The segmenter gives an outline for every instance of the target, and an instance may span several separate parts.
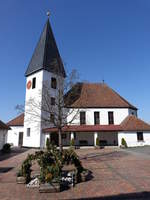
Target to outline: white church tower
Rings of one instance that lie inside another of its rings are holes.
[[[50,93],[51,101],[49,105],[53,106],[55,102],[55,99],[57,91],[57,81],[61,79],[63,81],[66,76],[65,70],[60,56],[50,24],[49,19],[48,19],[44,27],[43,31],[41,35],[30,62],[25,74],[26,78],[26,87],[25,108],[24,127],[23,146],[30,147],[43,147],[45,144],[44,134],[42,134],[42,129],[46,127],[46,126],[43,120],[44,115],[42,110],[43,100],[46,94],[45,93],[44,87],[48,88]]]

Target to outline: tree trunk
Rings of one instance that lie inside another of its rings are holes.
[[[61,153],[63,149],[62,144],[62,138],[61,134],[62,132],[60,128],[58,129],[59,141],[59,148]]]

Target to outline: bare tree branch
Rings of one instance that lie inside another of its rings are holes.
[[[58,129],[59,135],[59,142],[60,150],[62,150],[62,137],[61,139],[62,128],[67,125],[73,124],[75,119],[77,119],[77,118],[79,114],[79,110],[77,109],[69,109],[70,103],[78,91],[74,88],[74,86],[77,81],[79,77],[76,70],[73,70],[66,79],[65,82],[61,77],[57,76],[57,88],[54,96],[52,96],[51,91],[50,83],[48,82],[44,82],[43,86],[42,91],[39,91],[39,99],[38,97],[29,99],[26,103],[25,108],[26,106],[25,113],[29,115],[28,120],[35,122],[42,122],[44,125],[44,127],[55,127]],[[24,110],[22,105],[18,105],[17,104],[16,109],[22,111]],[[55,98],[55,105],[52,105],[52,97]]]

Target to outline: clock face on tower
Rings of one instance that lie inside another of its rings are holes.
[[[30,79],[27,83],[27,89],[30,89],[32,84]]]

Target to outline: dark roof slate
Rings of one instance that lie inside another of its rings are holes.
[[[48,19],[44,27],[43,31],[41,35],[38,43],[35,49],[30,62],[26,71],[25,76],[29,76],[29,75],[42,69],[44,69],[50,72],[66,77],[66,75],[64,67],[58,50],[54,36],[52,30],[49,20],[50,19]]]

